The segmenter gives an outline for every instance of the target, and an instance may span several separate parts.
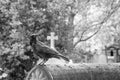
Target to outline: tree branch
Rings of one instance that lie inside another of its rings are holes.
[[[103,25],[112,15],[113,14],[119,9],[120,5],[120,0],[119,0],[118,5],[117,5],[113,8],[111,8],[113,9],[109,11],[107,17],[104,18],[103,21],[99,22],[101,23],[96,24],[96,26],[99,25],[98,27],[99,27],[97,31],[88,37],[82,40],[82,38],[84,34],[88,29],[83,31],[83,32],[80,38],[73,46],[75,47],[79,42],[84,41],[85,41],[91,38],[100,31],[100,30]],[[113,6],[112,5],[112,7],[113,7]],[[93,25],[92,24],[92,26],[93,26]],[[94,26],[95,26],[95,25],[94,24]]]

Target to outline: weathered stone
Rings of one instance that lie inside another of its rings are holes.
[[[47,36],[47,40],[50,40],[50,47],[53,49],[55,49],[55,40],[58,40],[58,36],[57,35],[56,37],[54,32],[52,32],[51,31],[50,36]]]
[[[46,65],[43,66],[39,65],[38,65],[33,68],[28,74],[26,80],[120,80],[120,64],[66,64],[62,65],[54,64],[50,64]]]

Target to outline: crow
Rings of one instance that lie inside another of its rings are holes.
[[[56,58],[61,59],[61,58],[68,62],[69,62],[69,59],[61,54],[56,50],[54,50],[48,46],[43,43],[44,42],[39,41],[37,37],[39,35],[33,34],[30,36],[30,45],[33,50],[34,54],[43,60],[40,64],[44,64],[47,60],[48,62],[48,59],[52,58]]]

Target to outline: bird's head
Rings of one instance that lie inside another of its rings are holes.
[[[34,44],[37,42],[36,37],[39,35],[33,34],[30,36],[30,44],[31,46],[34,42]]]
[[[38,40],[38,36],[42,33],[43,30],[38,31],[37,33],[31,34],[29,35],[30,39],[30,45],[35,44],[36,44],[37,40]]]
[[[33,39],[37,39],[35,38],[39,35],[33,34],[30,36],[30,40]]]

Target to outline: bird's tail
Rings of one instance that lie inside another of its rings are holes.
[[[68,62],[69,62],[69,59],[66,57],[62,55],[59,55],[55,57],[60,58],[61,58]]]

